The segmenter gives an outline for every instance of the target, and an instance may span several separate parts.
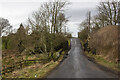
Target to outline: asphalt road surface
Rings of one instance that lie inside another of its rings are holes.
[[[69,54],[65,60],[54,70],[50,73],[51,74],[46,77],[49,78],[114,78],[118,77],[116,75],[109,72],[107,72],[101,69],[94,63],[88,60],[83,54],[83,53],[79,39],[75,38],[72,38],[71,41],[71,48],[69,52],[67,53]]]

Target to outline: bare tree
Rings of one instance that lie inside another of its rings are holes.
[[[52,17],[51,22],[52,22],[51,29],[52,31],[53,29],[54,33],[57,33],[58,32],[57,28],[58,29],[57,27],[59,27],[56,25],[60,24],[56,22],[58,22],[57,19],[58,21],[58,16],[60,16],[62,12],[62,15],[64,13],[64,9],[67,4],[70,4],[66,1],[56,0],[52,3],[52,7],[51,14],[52,15],[51,19]],[[65,17],[64,16],[64,18],[65,18]],[[59,17],[59,19],[60,19],[60,18]]]
[[[64,13],[59,13],[58,17],[57,18],[57,27],[58,25],[56,32],[57,32],[61,33],[63,28],[64,26],[65,28],[65,26],[68,21],[68,19],[66,18]]]
[[[38,11],[34,12],[33,12],[32,16],[28,18],[28,24],[33,33],[36,32],[37,32],[36,36],[39,32],[40,33],[39,38],[41,41],[40,41],[44,46],[46,48],[47,45],[45,39],[50,36],[48,35],[54,33],[62,32],[62,28],[64,27],[68,20],[67,19],[65,16],[64,11],[64,9],[67,4],[67,3],[68,2],[59,0],[55,0],[52,2],[47,2],[41,5]],[[55,37],[51,37],[51,42],[54,38]],[[51,44],[52,46],[52,41]],[[43,50],[45,51],[47,50]]]
[[[98,19],[104,24],[104,21],[108,22],[107,23],[107,25],[116,25],[117,21],[118,9],[118,2],[114,1],[110,2],[109,1],[107,2],[101,2],[99,6],[98,7],[99,15],[98,13],[99,18]],[[104,26],[105,25],[103,25],[103,26]]]
[[[10,24],[8,20],[9,19],[5,19],[0,17],[0,36],[3,35],[1,34],[6,32],[7,35],[8,33],[12,27],[11,25],[10,27]]]

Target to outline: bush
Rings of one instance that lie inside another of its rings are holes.
[[[60,55],[59,52],[55,52],[54,54],[53,52],[53,60],[56,61],[57,61]]]
[[[87,27],[86,29],[84,29],[80,32],[78,34],[78,39],[79,37],[81,41],[85,42],[87,40],[89,31],[88,31]]]
[[[34,52],[37,53],[42,53],[44,51],[43,46],[37,46],[35,47],[34,48]]]
[[[19,53],[22,53],[23,52],[25,48],[22,41],[20,41],[18,45],[18,49]]]
[[[53,46],[55,51],[57,51],[61,49],[61,48],[65,48],[66,45],[63,45],[66,43],[67,39],[68,38],[63,37],[65,36],[61,34],[57,34],[56,33],[55,38],[53,41]]]

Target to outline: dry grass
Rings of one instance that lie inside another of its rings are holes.
[[[41,78],[45,76],[47,72],[48,72],[55,67],[58,63],[59,62],[55,62],[51,61],[52,62],[47,63],[43,65],[44,64],[37,64],[27,67],[26,67],[21,70],[17,70],[4,76],[6,78],[35,78],[35,74],[36,76],[36,78]]]
[[[39,64],[39,63],[26,67],[21,70],[20,69],[12,72],[12,73],[7,74],[4,76],[2,77],[7,78],[35,78],[36,75],[36,78],[42,78],[46,76],[50,71],[56,67],[63,58],[64,52],[61,53],[63,54],[59,57],[58,61],[54,62],[55,61],[50,61],[49,63],[43,64]]]
[[[118,66],[119,65],[107,59],[106,58],[105,56],[101,55],[94,55],[91,53],[85,52],[85,54],[91,58],[94,58],[96,62],[108,68],[113,70],[118,71],[120,72],[120,67]]]
[[[99,29],[96,33],[91,36],[90,43],[89,42],[90,47],[92,47],[96,48],[97,54],[103,55],[104,56],[108,59],[112,61],[115,61],[115,63],[118,59],[118,26],[106,26],[106,27]]]

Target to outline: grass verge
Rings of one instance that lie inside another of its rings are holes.
[[[100,55],[94,55],[91,53],[87,53],[89,52],[85,51],[85,55],[89,57],[90,58],[95,60],[95,62],[108,68],[117,72],[120,72],[120,64],[112,62],[112,61],[107,60],[104,56]]]
[[[4,78],[43,78],[52,70],[60,63],[63,58],[64,54],[64,52],[61,53],[63,54],[59,57],[58,61],[54,62],[53,60],[48,63],[44,64],[42,64],[38,63],[24,68],[21,70],[20,69],[12,72],[13,73],[9,73],[4,76]]]
[[[71,45],[70,40],[69,38],[68,42],[68,46],[70,46]]]

